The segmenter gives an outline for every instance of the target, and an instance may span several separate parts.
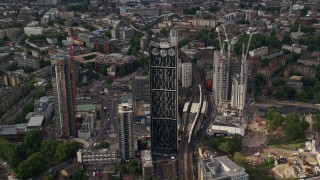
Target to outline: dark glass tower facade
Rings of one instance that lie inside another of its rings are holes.
[[[177,99],[178,95],[178,91],[177,50],[176,43],[174,42],[176,38],[172,36],[176,35],[175,31],[171,31],[171,36],[170,40],[165,42],[160,40],[160,42],[152,42],[150,46],[150,83],[151,117],[151,146],[152,154],[154,155],[177,154],[177,115],[177,107],[178,103]]]

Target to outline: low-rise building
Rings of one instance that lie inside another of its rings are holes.
[[[246,173],[244,168],[240,167],[231,160],[226,156],[212,157],[213,156],[208,157],[204,156],[203,157],[199,157],[198,162],[198,176],[199,180],[221,180],[225,179],[234,180],[249,180],[249,175]]]
[[[27,124],[29,123],[20,123],[22,124],[6,125],[1,125],[0,128],[0,135],[6,139],[10,141],[17,142],[22,142],[24,137],[26,136],[27,132]]]
[[[261,48],[254,49],[250,51],[249,50],[249,55],[252,57],[260,57],[268,54],[268,47],[259,47]]]
[[[77,153],[77,161],[80,162],[85,165],[89,165],[93,164],[96,165],[101,164],[105,164],[116,163],[117,161],[117,154],[115,149],[108,149],[92,150],[88,150],[80,149]]]
[[[24,29],[24,33],[29,36],[32,35],[39,35],[43,34],[43,28],[41,27],[25,27]]]
[[[291,52],[293,52],[299,54],[300,54],[306,51],[307,47],[307,46],[296,45],[294,44],[292,45],[283,45],[282,48],[283,50],[287,50]]]
[[[191,22],[192,26],[203,27],[212,27],[212,28],[216,27],[217,23],[217,21],[213,19],[205,19],[195,18],[188,21]]]
[[[44,120],[44,116],[42,115],[33,115],[29,120],[29,121],[27,125],[27,130],[29,131],[34,130],[38,130],[42,129],[42,126],[43,128],[45,122]]]
[[[35,69],[39,69],[40,67],[40,60],[37,58],[36,58],[29,56],[23,55],[21,56],[16,56],[15,58],[17,62],[19,67],[30,67]]]
[[[20,30],[19,28],[9,28],[7,29],[0,29],[0,39],[3,39],[5,37],[10,37],[8,38],[13,39],[17,38],[18,34],[19,34]]]
[[[289,77],[293,75],[298,75],[294,73],[299,73],[303,76],[309,77],[313,77],[312,78],[316,76],[316,72],[317,72],[316,68],[309,67],[305,66],[294,65],[294,66],[287,67],[284,72],[284,76],[287,77]]]
[[[217,116],[215,122],[211,124],[211,125],[207,131],[207,133],[213,135],[218,134],[229,135],[238,134],[244,136],[246,127],[246,124],[243,124],[244,120],[242,119],[245,117],[240,117],[222,116]]]
[[[144,179],[146,179],[148,177],[152,177],[153,175],[153,163],[152,159],[151,152],[150,150],[145,150],[141,151],[141,156],[142,170],[142,174]]]

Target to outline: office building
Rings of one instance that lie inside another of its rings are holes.
[[[97,40],[96,38],[95,47],[96,51],[106,54],[109,54],[114,52],[114,41],[108,38],[98,38]]]
[[[244,168],[240,167],[231,160],[226,156],[221,156],[213,158],[212,156],[208,157],[204,156],[198,159],[198,176],[199,180],[221,180],[225,179],[232,180],[249,180],[249,175],[246,173]]]
[[[190,87],[192,84],[192,63],[182,63],[181,66],[181,75],[182,87]]]
[[[118,114],[119,142],[119,146],[122,158],[125,160],[133,159],[134,155],[134,140],[132,126],[133,128],[133,113],[132,104],[127,102],[128,103],[122,103],[118,105]]]
[[[177,45],[178,33],[175,31],[170,31],[170,39],[157,39],[151,42],[150,49],[150,95],[151,107],[150,111],[151,121],[151,150],[153,155],[161,155],[176,154],[178,146],[177,143],[177,121],[178,113],[177,115],[178,99],[178,77],[177,54]]]
[[[142,100],[145,102],[149,102],[150,100],[150,99],[149,85],[150,87],[149,78],[148,76],[135,76],[133,83],[133,97],[135,101]]]
[[[100,165],[105,164],[116,163],[117,161],[117,155],[116,150],[112,149],[108,149],[92,150],[80,149],[77,153],[77,161],[82,163],[85,165],[95,165],[99,164]]]
[[[64,56],[55,56],[52,61],[52,79],[54,100],[55,114],[55,124],[56,136],[69,138],[70,137],[75,137],[77,132],[76,127],[76,96],[75,67],[75,63],[68,56],[62,55]]]
[[[220,105],[228,100],[229,84],[229,77],[230,55],[229,55],[223,51],[214,51],[214,55],[213,74],[213,91],[215,104]]]

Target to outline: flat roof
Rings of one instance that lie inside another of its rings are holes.
[[[96,110],[96,105],[92,104],[83,104],[81,105],[77,105],[77,112],[94,111]]]
[[[32,116],[29,121],[27,125],[27,127],[38,127],[36,126],[40,127],[42,124],[44,120],[44,116],[42,115],[35,115],[37,116]]]

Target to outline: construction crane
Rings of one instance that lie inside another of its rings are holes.
[[[243,57],[246,61],[248,53],[249,52],[249,48],[251,44],[251,40],[253,35],[258,34],[258,32],[253,32],[255,33],[251,33],[248,41],[247,48],[245,53],[245,55],[243,51]],[[243,49],[244,51],[244,46]]]
[[[226,31],[225,28],[225,27],[222,23],[222,25],[225,35],[228,46],[228,58],[230,58],[231,48],[231,44]]]
[[[216,32],[218,33],[218,37],[220,48],[222,54],[223,50],[221,39],[220,32],[219,28],[216,28]]]

